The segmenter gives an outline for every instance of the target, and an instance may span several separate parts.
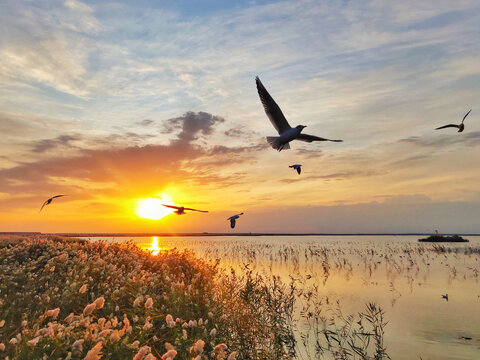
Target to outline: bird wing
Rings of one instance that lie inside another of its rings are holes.
[[[282,112],[280,108],[276,103],[263,85],[258,76],[257,75],[256,80],[257,90],[266,114],[269,119],[276,130],[280,134],[291,128],[291,127]]]
[[[301,133],[296,139],[297,140],[303,141],[305,142],[322,141],[341,142],[343,142],[343,140],[334,140],[320,137],[312,135],[306,134]]]
[[[434,130],[437,130],[447,128],[453,127],[455,128],[459,128],[459,125],[455,124],[449,124],[447,125],[446,125],[439,127]]]
[[[46,204],[48,200],[44,202],[40,210],[39,209],[39,213],[40,213]]]
[[[299,167],[301,166],[297,167],[297,169],[296,169],[299,175],[301,174],[301,167]]]
[[[471,108],[465,115],[462,120],[462,124],[463,123],[465,119],[469,114],[472,110]]]
[[[161,204],[164,206],[169,208],[176,209],[177,210],[181,208],[176,206],[170,205]]]
[[[65,196],[67,195],[56,195],[52,197],[52,199]]]
[[[191,208],[184,208],[184,210],[196,211],[199,212],[208,213],[208,211],[199,210]]]

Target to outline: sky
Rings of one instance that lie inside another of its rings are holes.
[[[29,1],[5,0],[0,17],[0,231],[85,232],[299,232],[341,233],[374,232],[480,232],[480,106],[480,4],[477,0],[399,1],[141,1]],[[307,125],[308,134],[345,140],[341,143],[292,143],[290,150],[279,152],[269,148],[264,136],[276,136],[259,100],[254,79],[257,74],[292,125]],[[140,218],[137,211],[142,199],[161,197],[169,203],[211,211],[178,216],[172,213],[158,220]],[[471,109],[463,134],[454,129],[434,130],[438,126],[458,122]],[[67,194],[39,212],[41,203],[54,194]],[[243,210],[235,230],[231,230],[226,218]],[[297,163],[304,165],[300,176],[287,166]]]

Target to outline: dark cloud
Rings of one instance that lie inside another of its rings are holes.
[[[65,146],[72,147],[71,142],[81,140],[82,136],[78,134],[74,134],[72,135],[61,135],[55,138],[51,139],[46,139],[34,142],[31,151],[37,153],[42,153],[53,149],[59,147]]]
[[[255,132],[254,131],[242,128],[237,127],[235,128],[231,128],[224,132],[224,135],[231,137],[235,137],[240,138],[240,137],[245,138],[250,138],[255,135]]]
[[[150,119],[146,119],[136,122],[137,125],[143,126],[147,127],[155,123],[155,121]]]
[[[162,131],[164,133],[171,133],[178,129],[182,130],[178,135],[178,141],[186,142],[188,143],[197,139],[200,133],[203,135],[208,135],[212,133],[216,124],[225,122],[224,118],[204,112],[186,112],[183,116],[171,119],[165,121]]]

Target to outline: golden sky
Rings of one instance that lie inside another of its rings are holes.
[[[386,3],[378,2],[245,1],[229,2],[206,1],[203,5],[180,1],[174,5],[146,2],[70,1],[7,1],[0,15],[0,131],[0,231],[87,232],[200,232],[231,231],[226,217],[244,211],[235,232],[405,232],[424,231],[479,232],[480,110],[475,108],[480,97],[480,4],[476,1],[447,1]],[[276,135],[258,99],[254,79],[257,74],[293,126],[305,123],[309,134],[345,140],[341,143],[292,143],[290,150],[279,153],[268,147],[264,137]],[[207,214],[167,215],[155,221],[138,217],[139,200],[157,196],[168,198],[170,203],[211,211]],[[451,129],[435,131],[437,126],[458,122],[471,107],[463,134]],[[67,194],[39,212],[42,203],[54,194]],[[301,176],[287,166],[296,162],[304,165]]]

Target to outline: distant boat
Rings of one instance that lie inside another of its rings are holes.
[[[460,243],[469,242],[469,240],[457,235],[448,236],[444,236],[436,234],[432,235],[427,238],[417,240],[420,242],[458,242]]]

